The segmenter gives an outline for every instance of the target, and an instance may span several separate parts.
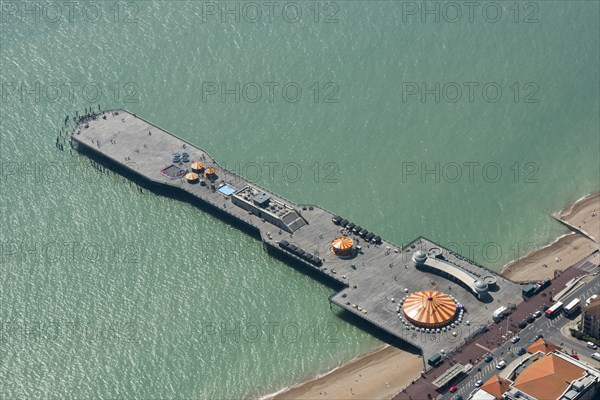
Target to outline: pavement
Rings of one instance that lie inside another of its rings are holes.
[[[544,333],[549,340],[566,348],[575,350],[581,355],[585,355],[587,360],[593,351],[587,348],[585,343],[578,341],[574,338],[567,338],[560,333],[560,327],[570,320],[561,314],[550,320],[543,315],[523,329],[518,328],[517,323],[531,315],[534,311],[542,309],[544,305],[551,305],[551,294],[560,292],[571,279],[590,274],[587,264],[585,269],[580,269],[575,266],[568,269],[554,279],[548,288],[529,299],[518,304],[513,313],[498,323],[490,323],[488,331],[474,339],[444,361],[440,366],[429,371],[394,397],[394,400],[410,400],[439,398],[450,399],[458,393],[466,400],[472,391],[476,389],[475,382],[479,379],[485,381],[495,374],[508,373],[513,365],[523,357],[516,355],[515,351],[520,347],[528,347],[538,333]],[[467,374],[463,374],[463,378],[452,383],[460,388],[454,393],[449,393],[447,388],[442,390],[435,387],[432,382],[456,362],[463,364],[471,363],[475,367]],[[594,293],[600,292],[600,280],[595,277],[563,297],[562,301],[567,302],[579,295],[583,301]],[[500,359],[504,359],[508,365],[501,371],[494,367]],[[512,344],[509,339],[517,333],[521,338],[518,343]],[[494,359],[490,364],[482,360],[486,354],[492,354]]]

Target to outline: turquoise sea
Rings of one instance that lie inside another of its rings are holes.
[[[0,1],[0,398],[231,399],[263,396],[330,369],[383,344],[369,333],[343,320],[327,303],[334,290],[267,254],[258,240],[187,204],[142,191],[121,177],[101,171],[65,144],[64,118],[91,108],[126,108],[205,149],[224,164],[273,191],[299,203],[318,203],[401,245],[422,235],[453,248],[495,270],[565,232],[548,214],[600,187],[600,60],[600,7],[597,1],[483,2],[470,12],[465,2],[336,1],[332,2],[237,2],[165,1],[27,2]]]

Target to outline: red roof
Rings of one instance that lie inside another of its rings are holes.
[[[524,369],[517,377],[514,382],[513,386],[518,389],[538,399],[557,399],[569,386],[571,382],[580,378],[585,374],[584,370],[576,365],[553,354],[547,354]]]
[[[530,346],[527,349],[528,352],[532,354],[536,353],[536,352],[540,351],[545,354],[551,353],[552,352],[560,348],[561,347],[543,338],[540,338]]]
[[[502,394],[510,389],[511,382],[509,380],[502,378],[498,375],[494,375],[484,383],[481,387],[481,389],[496,397],[498,399],[502,399]]]

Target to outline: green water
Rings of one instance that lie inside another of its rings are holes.
[[[327,305],[333,290],[268,255],[258,241],[192,206],[136,189],[120,176],[98,172],[85,157],[56,149],[55,142],[66,116],[90,107],[126,108],[208,150],[218,160],[293,201],[320,204],[401,245],[421,235],[459,249],[482,264],[494,269],[565,232],[547,214],[600,187],[599,134],[599,2],[574,1],[519,3],[516,23],[514,2],[498,2],[504,12],[498,22],[487,21],[477,9],[472,23],[466,14],[453,23],[407,14],[413,3],[355,1],[320,4],[317,19],[315,2],[279,3],[270,22],[264,8],[259,22],[248,5],[237,23],[234,16],[209,13],[225,3],[141,1],[122,6],[111,3],[78,3],[72,20],[53,21],[56,9],[25,22],[3,9],[0,31],[1,116],[0,259],[0,394],[6,398],[238,398],[265,395],[336,366],[382,344],[366,332],[340,319]],[[440,85],[440,100],[405,93],[414,84]],[[240,102],[231,94],[211,94],[212,83],[232,88],[240,82]],[[470,102],[466,82],[479,83]],[[462,98],[453,103],[456,85],[463,89]],[[276,87],[271,103],[265,81]],[[501,87],[502,96],[494,103],[494,87]],[[302,10],[302,20],[292,23],[296,9]],[[296,87],[302,88],[302,97],[293,104]],[[480,91],[487,82],[489,91],[485,99]],[[494,8],[488,8],[487,20],[494,18]],[[422,169],[441,171],[421,176]],[[287,84],[286,99],[280,90]]]

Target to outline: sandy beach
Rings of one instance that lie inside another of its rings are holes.
[[[555,218],[567,223],[583,232],[592,238],[597,244],[600,240],[600,216],[597,215],[600,213],[600,192],[585,197],[579,201],[553,215]]]
[[[578,233],[572,232],[559,238],[549,245],[535,251],[522,258],[512,261],[503,267],[501,274],[510,279],[517,281],[523,281],[552,278],[555,270],[564,270],[592,253],[599,248],[597,243]],[[600,192],[586,196],[553,216],[574,227],[582,226],[581,230],[593,238],[600,238],[600,218],[598,214],[600,210]]]
[[[414,379],[418,378],[423,367],[423,362],[420,356],[401,350],[392,346],[388,346],[347,363],[331,373],[320,378],[308,381],[297,387],[276,395],[273,399],[292,399],[296,400],[303,399],[368,399],[389,399],[396,395]]]
[[[501,274],[507,278],[517,281],[525,281],[545,279],[550,279],[554,277],[554,271],[563,270],[576,263],[592,253],[597,249],[597,244],[585,237],[577,233],[570,233],[561,237],[550,245],[531,253],[525,257],[511,262],[504,267]]]

